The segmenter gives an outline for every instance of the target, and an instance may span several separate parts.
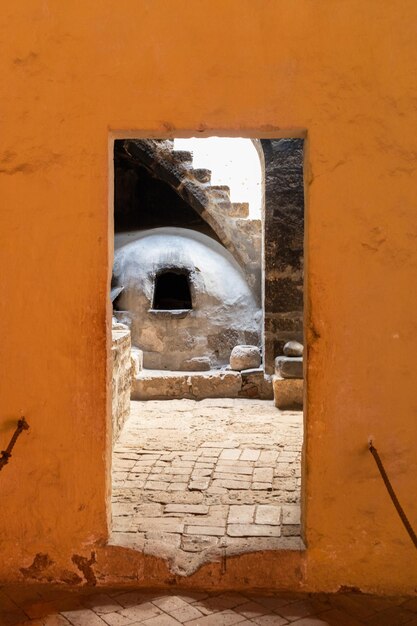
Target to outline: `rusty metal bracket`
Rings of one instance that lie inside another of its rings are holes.
[[[23,431],[29,429],[29,425],[23,416],[22,418],[18,420],[16,429],[6,449],[6,450],[1,451],[0,456],[0,472],[8,462],[12,454],[12,451],[17,440],[19,436]]]
[[[397,512],[403,524],[416,549],[417,547],[417,536],[412,527],[395,493],[384,467],[377,450],[373,445],[372,438],[368,442],[369,450],[374,458],[385,486]]]

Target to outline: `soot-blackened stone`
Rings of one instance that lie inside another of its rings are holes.
[[[275,359],[275,371],[277,375],[283,378],[292,378],[303,379],[303,361],[302,357],[292,357],[280,356]]]

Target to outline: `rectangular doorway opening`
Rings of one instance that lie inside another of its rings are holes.
[[[189,575],[204,563],[225,556],[260,550],[303,549],[300,524],[303,429],[303,341],[304,227],[303,139],[222,137],[163,139],[115,139],[111,147],[111,174],[114,184],[114,261],[111,288],[113,309],[112,330],[112,489],[110,543],[168,559],[173,572]]]

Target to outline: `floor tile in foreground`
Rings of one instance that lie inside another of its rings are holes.
[[[242,625],[279,626],[290,624],[298,626],[369,626],[374,623],[383,626],[397,626],[401,624],[417,625],[417,604],[415,598],[399,597],[377,597],[364,594],[313,594],[285,593],[268,596],[234,593],[209,594],[203,593],[188,593],[168,594],[140,590],[83,588],[75,590],[38,585],[28,586],[13,585],[0,587],[0,625],[5,626],[130,626],[141,624],[149,626],[224,626],[236,624]]]

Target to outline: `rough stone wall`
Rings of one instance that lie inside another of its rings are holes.
[[[274,358],[282,352],[282,348],[286,341],[293,339],[303,342],[303,282],[304,210],[303,169],[303,139],[267,140],[261,141],[265,159],[264,269],[264,357],[266,373],[274,373]]]
[[[112,346],[111,350],[112,356],[112,425],[113,423],[112,435],[113,445],[116,440],[130,412],[130,399],[132,383],[131,344],[131,338],[129,329],[122,329],[112,328]]]

